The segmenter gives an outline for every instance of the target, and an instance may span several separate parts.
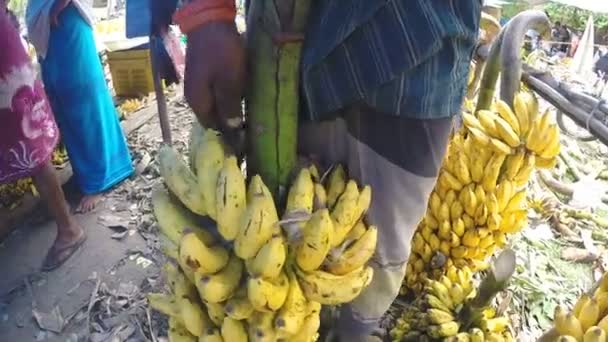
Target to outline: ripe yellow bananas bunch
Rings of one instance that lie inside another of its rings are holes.
[[[467,265],[475,269],[481,269],[486,266],[485,260],[497,250],[504,247],[510,234],[519,232],[527,224],[526,195],[525,187],[535,167],[550,167],[555,164],[556,157],[559,152],[559,132],[556,125],[550,123],[548,114],[539,115],[537,102],[534,96],[521,91],[515,96],[514,111],[502,101],[495,102],[494,111],[480,111],[475,115],[463,113],[464,128],[451,138],[434,190],[430,196],[426,215],[421,221],[413,237],[411,254],[404,283],[404,292],[408,288],[416,292],[420,292],[427,277],[438,279],[450,267]]]
[[[282,216],[269,190],[257,174],[247,181],[234,156],[228,155],[217,132],[194,125],[191,134],[189,164],[172,148],[163,145],[159,152],[160,171],[169,191],[162,189],[152,192],[152,203],[161,233],[161,248],[179,267],[166,267],[167,280],[173,290],[171,295],[150,294],[149,301],[153,307],[170,316],[169,341],[315,341],[320,322],[319,313],[322,304],[335,305],[350,302],[372,281],[373,269],[366,265],[375,252],[378,228],[366,224],[364,218],[371,201],[371,187],[360,187],[354,180],[349,180],[343,166],[337,165],[322,180],[315,166],[300,169],[288,191]],[[201,226],[200,216],[206,216],[216,222],[216,229]],[[192,300],[183,301],[184,293]]]
[[[463,320],[467,317],[460,317],[460,312],[467,302],[475,297],[477,293],[473,283],[471,271],[466,267],[460,270],[453,268],[438,280],[427,280],[422,293],[414,303],[405,310],[390,333],[392,341],[515,341],[509,332],[510,320],[506,317],[496,317],[494,308],[487,308],[483,310],[483,316],[467,329],[463,327]]]
[[[554,340],[568,342],[569,341],[592,342],[607,341],[608,327],[608,273],[605,273],[600,281],[596,290],[591,294],[584,293],[576,303],[570,313],[560,306],[555,309],[554,324],[552,333],[559,336]]]

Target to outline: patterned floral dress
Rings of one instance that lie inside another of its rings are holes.
[[[35,174],[44,164],[50,160],[53,151],[59,139],[59,133],[48,101],[45,94],[42,83],[38,79],[35,70],[23,45],[19,34],[7,14],[1,11],[0,16],[0,78],[0,183],[6,183]]]

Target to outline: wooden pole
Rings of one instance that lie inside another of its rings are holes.
[[[172,144],[171,130],[167,110],[166,100],[160,77],[158,70],[159,62],[155,53],[153,52],[152,47],[160,42],[156,36],[150,36],[149,40],[150,42],[150,51],[152,71],[157,105],[162,135],[164,144]]]

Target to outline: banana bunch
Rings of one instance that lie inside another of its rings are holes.
[[[0,184],[0,206],[11,210],[20,205],[25,194],[31,193],[35,196],[38,196],[38,192],[31,177],[27,177],[16,180],[12,183]],[[59,144],[53,152],[51,156],[51,162],[55,167],[59,167],[65,164],[68,160],[67,152],[64,145]]]
[[[554,338],[555,341],[566,342],[572,341],[589,342],[604,342],[608,340],[608,273],[605,273],[599,283],[597,287],[591,294],[584,293],[578,300],[570,312],[566,311],[563,307],[559,306],[555,309],[554,319],[553,323],[552,336],[560,336]]]
[[[535,97],[529,93],[521,92],[515,95],[513,111],[505,102],[497,101],[494,105],[494,110],[481,110],[475,115],[463,113],[463,128],[452,137],[434,189],[430,196],[426,214],[419,224],[411,242],[412,250],[402,291],[421,291],[426,278],[439,279],[450,266],[460,267],[468,266],[475,270],[480,270],[487,266],[486,259],[505,246],[509,235],[520,231],[527,223],[527,203],[525,187],[534,169],[551,167],[555,165],[559,151],[559,131],[555,123],[551,123],[548,113],[538,115],[538,105]]]
[[[169,191],[162,189],[152,192],[152,204],[161,234],[161,249],[172,261],[164,269],[170,289],[170,294],[148,294],[151,307],[169,316],[169,341],[316,341],[322,305],[336,305],[353,301],[371,281],[374,272],[367,264],[375,252],[378,229],[365,223],[364,216],[371,203],[371,190],[369,186],[359,187],[355,181],[349,180],[343,167],[336,165],[322,180],[315,166],[300,169],[287,194],[282,216],[269,190],[258,174],[246,181],[236,158],[228,154],[218,133],[195,125],[191,131],[189,165],[172,147],[162,146],[159,153],[160,172]],[[200,216],[206,216],[215,222],[215,227],[204,227]]]
[[[421,295],[409,306],[404,311],[401,317],[397,319],[395,327],[390,331],[392,341],[447,341],[451,342],[466,341],[515,341],[510,332],[510,321],[507,317],[501,316],[497,317],[494,309],[490,307],[483,309],[479,319],[473,321],[466,326],[468,317],[462,317],[461,312],[466,303],[476,297],[477,291],[472,280],[471,270],[466,266],[461,269],[451,268],[438,280],[427,279]]]

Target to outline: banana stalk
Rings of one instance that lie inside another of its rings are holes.
[[[246,102],[248,117],[248,135],[250,150],[248,154],[248,168],[252,170],[252,174],[259,173],[266,184],[275,197],[282,195],[287,185],[288,178],[296,163],[297,129],[299,102],[299,65],[304,32],[311,0],[293,0],[278,2],[268,0],[252,1],[248,8],[248,60],[250,64],[250,82],[247,87]]]
[[[505,249],[496,259],[483,280],[480,283],[477,296],[466,305],[463,308],[459,315],[464,323],[463,326],[467,328],[480,319],[483,315],[483,310],[489,306],[494,298],[498,293],[506,288],[515,270],[516,264],[516,260],[515,253],[510,249]]]
[[[528,10],[520,13],[511,19],[509,23],[502,28],[498,36],[492,45],[486,64],[482,78],[476,111],[483,109],[489,109],[491,105],[499,75],[503,69],[500,87],[501,94],[500,98],[512,107],[513,99],[515,93],[519,88],[522,71],[522,66],[521,57],[519,53],[523,45],[525,32],[529,29],[533,28],[544,34],[550,30],[550,25],[549,20],[543,11]]]

